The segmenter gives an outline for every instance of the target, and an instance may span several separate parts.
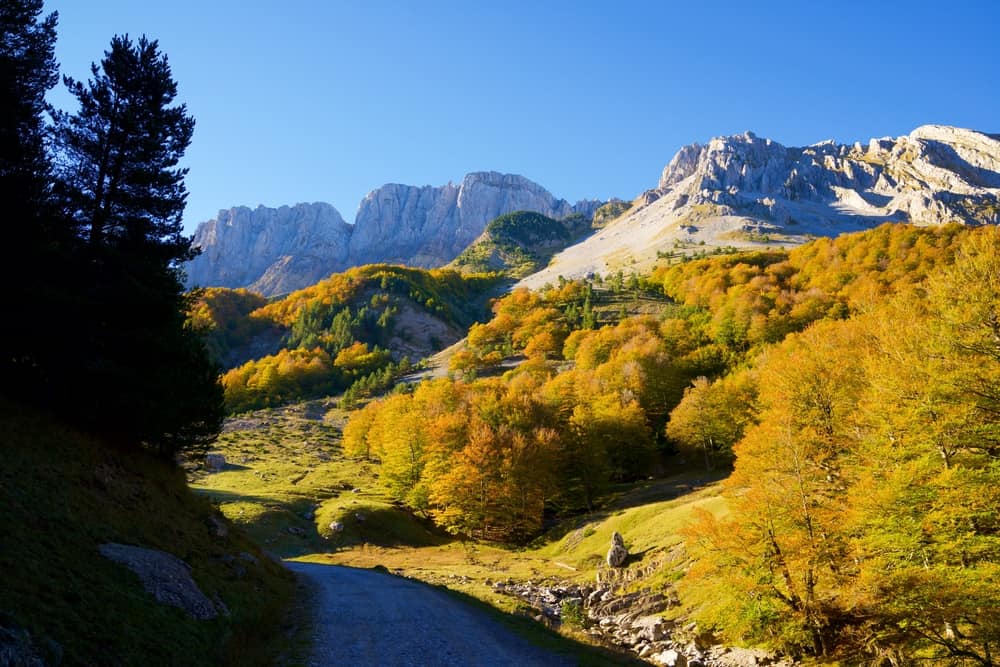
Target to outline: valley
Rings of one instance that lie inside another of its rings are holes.
[[[623,7],[468,4],[305,3],[294,7],[176,7],[153,3],[5,0],[0,15],[0,189],[5,197],[4,325],[0,333],[0,666],[647,665],[662,667],[997,666],[1000,641],[1000,135],[990,132],[997,88],[994,7],[898,8],[889,3],[843,8],[644,3]],[[361,201],[349,219],[322,198]],[[740,132],[748,121],[778,138]]]
[[[899,500],[871,502],[882,494],[908,494],[905,479],[925,485],[924,520],[932,522],[942,502],[978,523],[976,497],[992,479],[992,446],[979,439],[993,428],[985,403],[960,388],[969,383],[991,397],[994,367],[977,362],[988,311],[964,307],[989,299],[996,227],[920,226],[896,224],[783,249],[720,252],[695,258],[666,257],[649,273],[618,274],[552,283],[535,292],[519,287],[492,300],[492,317],[471,325],[465,339],[369,396],[320,398],[232,416],[215,446],[227,463],[219,470],[192,467],[191,485],[268,549],[299,561],[377,569],[437,585],[533,625],[526,635],[555,629],[573,655],[612,650],[655,664],[715,665],[817,663],[865,651],[849,639],[874,617],[852,620],[850,605],[868,577],[881,577],[885,587],[908,571],[906,561],[886,562],[877,545],[908,539],[905,529],[884,536],[878,517]],[[989,527],[962,536],[940,522],[926,553],[941,553],[936,575],[951,580],[955,566],[988,574],[994,537]],[[900,631],[893,650],[938,658],[976,648],[926,643],[892,618],[872,610],[882,631]],[[628,552],[624,567],[610,567],[605,555],[617,533]],[[946,556],[953,544],[985,555],[974,564],[958,565]],[[989,587],[972,582],[947,604],[970,604]],[[858,552],[886,569],[842,574]],[[922,601],[899,618],[928,613]],[[809,538],[809,529],[822,522],[825,537]],[[786,628],[794,639],[774,639],[775,628]],[[813,625],[814,614],[843,619]],[[890,323],[912,332],[901,339]]]

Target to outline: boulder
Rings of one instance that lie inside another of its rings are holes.
[[[683,654],[674,649],[668,649],[652,657],[652,660],[657,664],[663,665],[666,667],[687,667],[687,659]]]
[[[192,617],[199,620],[205,620],[217,617],[218,611],[209,598],[205,596],[191,577],[190,568],[184,561],[169,553],[152,549],[114,543],[107,543],[99,546],[100,553],[106,558],[123,565],[137,575],[144,589],[156,599],[159,603],[179,608]]]
[[[641,638],[651,642],[662,641],[668,637],[670,627],[670,623],[659,616],[653,615],[640,618],[632,622],[631,629]]]
[[[218,537],[224,537],[228,535],[228,527],[225,521],[221,518],[214,515],[210,515],[207,520],[208,526],[212,534]]]
[[[225,467],[227,462],[225,456],[221,453],[214,452],[205,454],[205,466],[208,470],[215,471],[221,470]]]
[[[334,521],[329,524],[329,528],[331,532],[336,533],[341,533],[344,529],[344,524],[339,521]]]
[[[26,630],[6,621],[0,613],[0,640],[0,667],[45,667],[58,664],[62,661],[63,653],[61,645],[51,639],[45,638],[40,641],[34,637]]]
[[[610,567],[619,568],[624,566],[629,554],[624,545],[623,537],[618,533],[614,532],[612,538],[612,544],[607,554],[606,559],[607,563]]]

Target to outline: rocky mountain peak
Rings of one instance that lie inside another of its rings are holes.
[[[828,139],[805,147],[789,147],[749,132],[682,147],[664,168],[657,186],[634,199],[631,209],[592,237],[557,254],[549,268],[522,281],[527,286],[541,285],[561,275],[567,277],[625,269],[633,271],[652,264],[664,253],[691,253],[716,246],[755,247],[799,244],[816,235],[830,236],[875,226],[884,222],[990,224],[1000,224],[1000,141],[997,136],[973,130],[940,125],[924,125],[898,138],[885,137],[844,145]]]
[[[699,161],[704,148],[701,144],[694,143],[689,145],[682,147],[664,169],[658,185],[658,189],[666,189],[692,175],[698,167]]]
[[[264,283],[271,286],[267,289],[279,289],[281,278],[267,273],[276,261],[290,262],[287,258],[300,257],[299,263],[311,261],[317,255],[342,254],[352,229],[344,220],[337,209],[326,203],[304,203],[274,209],[262,206],[252,209],[242,206],[221,210],[215,219],[199,225],[194,237],[194,245],[201,249],[201,254],[185,266],[189,285],[212,286],[246,286],[261,290]]]
[[[310,285],[336,271],[359,265],[378,262],[404,263],[412,266],[433,267],[447,264],[481,234],[489,221],[503,214],[525,209],[558,219],[579,212],[591,217],[601,201],[582,201],[571,205],[523,176],[494,172],[473,172],[464,177],[460,185],[416,186],[390,183],[368,193],[360,203],[354,225],[347,224],[330,204],[302,204],[291,207],[249,209],[241,206],[220,213],[218,217],[199,226],[194,242],[203,252],[187,265],[188,285],[246,287],[267,295],[280,294]]]

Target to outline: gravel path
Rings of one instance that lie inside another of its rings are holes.
[[[484,613],[426,585],[374,571],[310,563],[286,562],[289,568],[313,581],[317,586],[314,645],[310,663],[312,667],[341,666],[465,666],[488,667],[506,665],[521,667],[573,664],[565,658],[532,646]]]

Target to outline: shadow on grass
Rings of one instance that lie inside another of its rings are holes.
[[[331,539],[330,544],[335,548],[343,548],[365,544],[386,547],[412,547],[439,546],[452,542],[455,538],[445,533],[430,522],[421,519],[405,511],[393,507],[375,508],[368,506],[361,506],[357,511],[351,510],[340,518],[345,528],[335,539]]]
[[[246,517],[238,516],[231,518],[268,550],[283,557],[291,557],[313,552],[332,552],[365,544],[384,547],[415,547],[438,546],[451,542],[454,538],[430,522],[399,508],[361,503],[342,508],[338,513],[320,520],[316,518],[315,509],[317,498],[314,494],[290,495],[280,498],[201,488],[194,488],[196,492],[219,504],[246,503],[258,505],[262,509]],[[321,530],[333,522],[340,523],[340,531]]]
[[[641,563],[647,553],[658,551],[658,548],[654,547],[650,547],[641,551],[630,553],[627,557],[623,567],[627,567],[637,563]]]

